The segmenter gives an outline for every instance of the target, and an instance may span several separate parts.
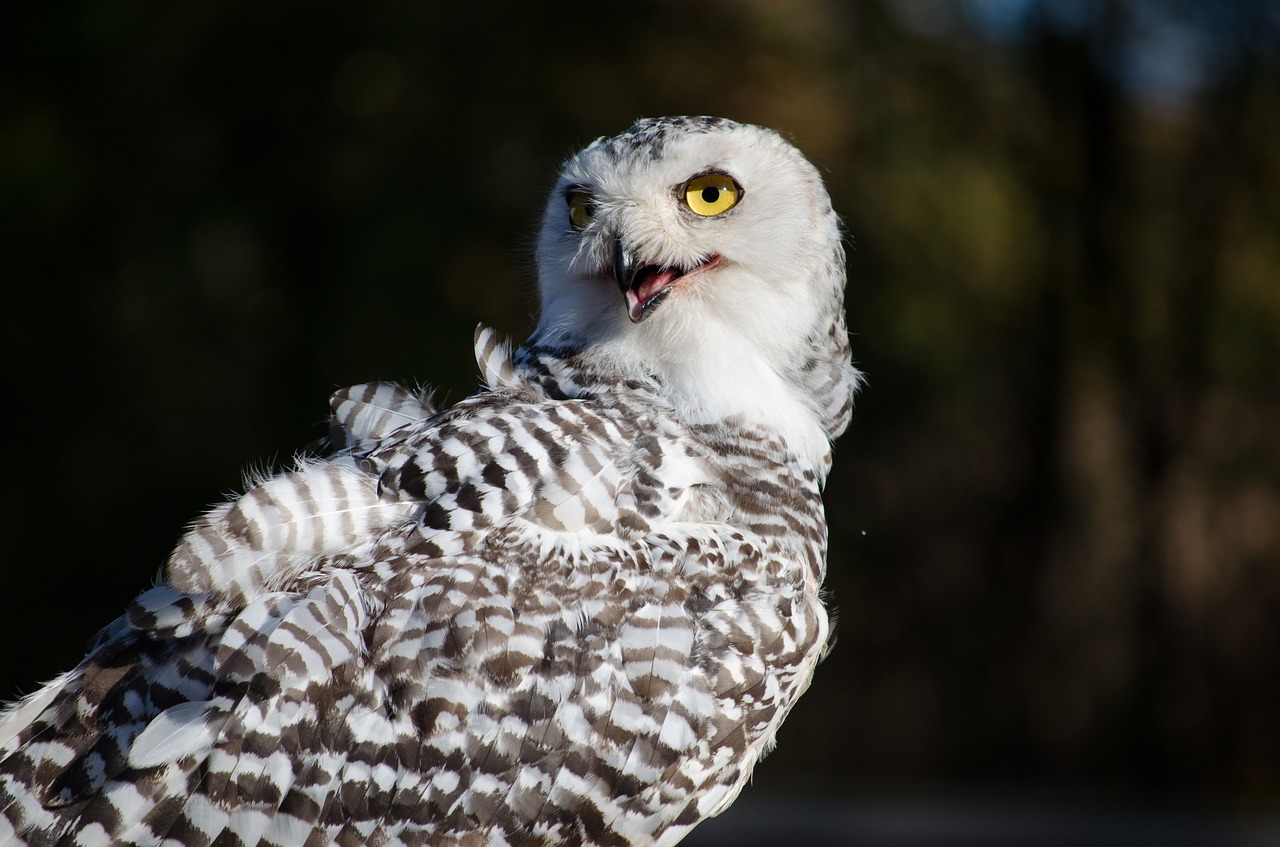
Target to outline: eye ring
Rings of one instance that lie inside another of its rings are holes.
[[[693,177],[681,187],[679,192],[686,206],[696,214],[702,217],[713,217],[723,214],[736,206],[740,201],[743,194],[741,186],[731,177],[724,173],[712,172]]]
[[[580,188],[570,188],[565,195],[569,211],[570,223],[574,230],[584,230],[591,222],[595,215],[597,207],[596,200],[590,192]]]

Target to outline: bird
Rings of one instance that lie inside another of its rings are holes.
[[[642,118],[617,135],[598,138],[567,160],[546,203],[535,251],[539,305],[534,331],[517,349],[484,325],[475,332],[478,390],[444,409],[425,391],[375,381],[335,393],[328,450],[304,456],[194,520],[169,557],[159,581],[96,635],[82,663],[0,713],[0,844],[49,845],[589,845],[672,845],[735,801],[829,647],[831,628],[823,586],[828,561],[822,489],[863,377],[852,361],[844,305],[846,269],[842,227],[817,168],[777,131],[721,117]]]

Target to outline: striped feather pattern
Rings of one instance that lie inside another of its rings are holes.
[[[414,392],[393,383],[367,383],[340,390],[333,395],[330,403],[332,414],[330,439],[335,448],[348,449],[379,441],[398,429],[423,422],[437,412],[428,392]]]

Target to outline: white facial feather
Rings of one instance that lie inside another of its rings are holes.
[[[769,427],[785,437],[794,451],[822,465],[835,433],[822,417],[829,402],[810,396],[810,386],[796,378],[837,325],[843,335],[844,262],[838,222],[817,170],[793,147],[771,130],[711,118],[639,122],[628,134],[595,142],[567,162],[547,204],[538,249],[542,310],[538,331],[543,340],[585,344],[622,372],[655,376],[691,423],[734,416]],[[673,285],[670,295],[643,322],[631,323],[622,292],[610,273],[614,240],[622,242],[640,264],[690,269],[716,254],[723,260]],[[727,174],[743,189],[739,203],[718,217],[700,217],[684,204],[681,188],[693,177],[711,172]],[[566,195],[573,190],[589,193],[595,206],[590,224],[578,231],[571,224]],[[842,339],[830,353],[834,367],[849,369],[838,390],[851,392],[858,381]]]

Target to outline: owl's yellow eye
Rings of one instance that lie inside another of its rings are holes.
[[[719,215],[734,207],[740,199],[741,190],[734,180],[723,174],[709,174],[691,179],[684,187],[684,199],[687,206],[698,215],[708,217]]]
[[[596,202],[590,194],[584,191],[575,190],[568,193],[566,197],[569,208],[570,222],[574,228],[580,230],[585,228],[591,221],[596,211]]]

